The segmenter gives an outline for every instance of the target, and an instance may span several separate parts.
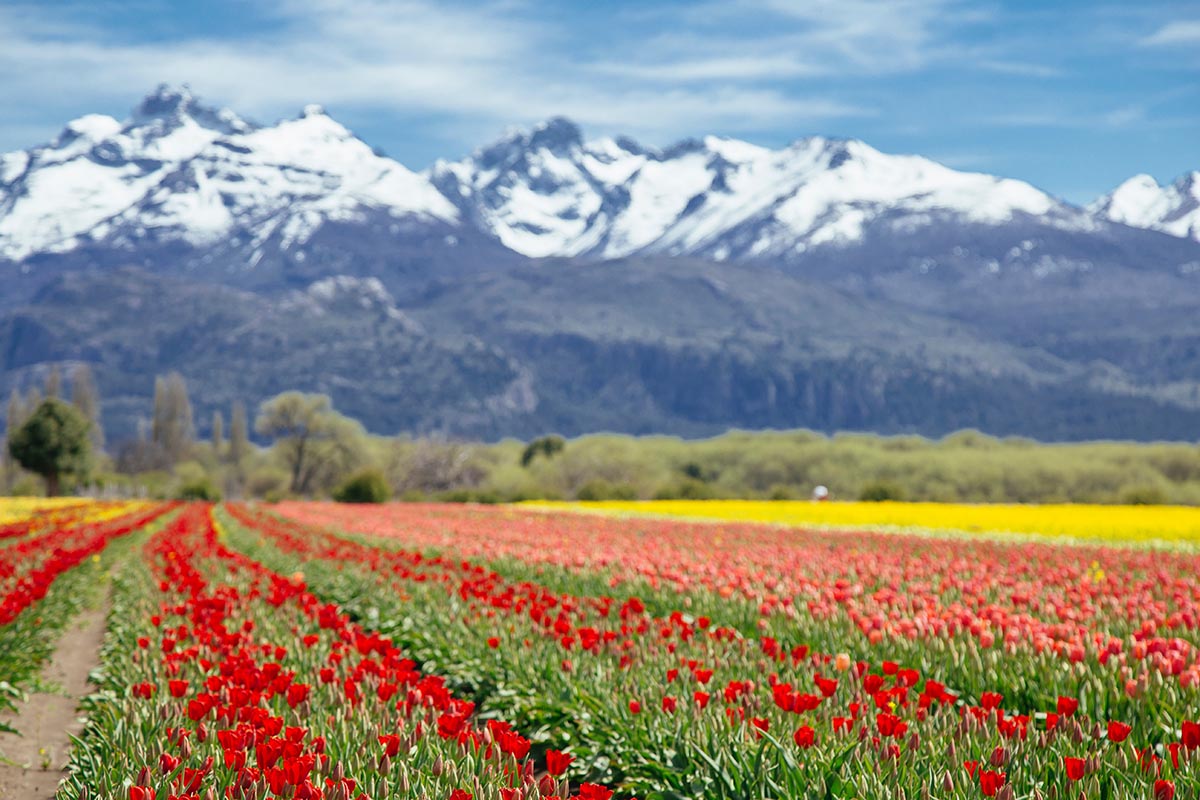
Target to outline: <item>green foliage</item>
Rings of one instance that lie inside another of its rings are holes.
[[[83,477],[90,467],[91,447],[89,435],[90,424],[78,410],[61,400],[50,398],[41,402],[24,424],[10,435],[8,445],[10,454],[22,467],[44,477],[48,495],[58,495],[61,476]]]
[[[637,500],[637,490],[629,484],[614,484],[602,479],[594,479],[584,484],[576,493],[576,499],[582,501],[627,500]]]
[[[1169,501],[1166,494],[1159,486],[1149,485],[1134,485],[1126,488],[1119,493],[1119,503],[1130,505],[1160,505],[1165,504]]]
[[[858,499],[862,501],[874,502],[893,501],[903,501],[906,497],[904,488],[894,481],[882,480],[877,480],[864,485],[859,494]]]
[[[719,476],[719,471],[706,467],[698,462],[693,460],[686,463],[682,466],[680,471],[688,478],[698,481],[705,482],[711,482],[716,480]]]
[[[438,502],[494,504],[504,501],[497,493],[489,491],[477,491],[462,489],[441,492],[435,497]]]
[[[551,435],[538,438],[530,442],[523,452],[521,458],[522,467],[528,467],[539,454],[547,459],[551,459],[555,455],[563,451],[565,447],[565,441],[562,437],[555,435]]]
[[[1121,503],[1123,494],[1135,487],[1156,487],[1167,503],[1200,504],[1200,446],[1178,443],[1095,442],[1071,444],[1041,444],[1028,439],[991,437],[975,431],[963,431],[936,441],[916,436],[883,437],[871,434],[823,435],[805,430],[752,432],[734,431],[715,438],[692,441],[662,436],[591,435],[574,439],[553,459],[536,458],[523,470],[515,466],[523,446],[512,442],[476,446],[474,462],[486,471],[467,484],[439,486],[439,492],[458,488],[495,491],[502,497],[577,497],[595,479],[632,488],[638,498],[708,497],[806,499],[817,484],[826,485],[834,498],[853,499],[880,482],[887,485],[890,496],[912,501],[1053,503],[1060,502]]]
[[[182,484],[176,495],[178,499],[216,502],[221,499],[221,493],[208,478],[205,477]]]
[[[289,491],[302,495],[312,493],[333,485],[338,478],[363,463],[366,444],[366,432],[359,423],[335,411],[328,395],[308,394],[293,391],[280,394],[266,401],[261,405],[255,427],[259,434],[275,439],[274,452],[290,473]]]
[[[250,496],[268,499],[272,497],[282,497],[289,485],[290,477],[286,471],[274,466],[267,465],[252,471],[246,479],[245,490]]]
[[[333,500],[344,503],[384,503],[390,498],[391,490],[382,472],[375,468],[367,468],[357,472],[340,485],[333,493]]]
[[[654,493],[654,500],[699,500],[716,498],[717,494],[709,484],[692,478],[687,478],[664,486]]]

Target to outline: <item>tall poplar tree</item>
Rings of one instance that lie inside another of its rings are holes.
[[[92,445],[94,450],[103,450],[105,439],[100,417],[101,413],[101,403],[98,391],[90,368],[85,364],[80,364],[73,371],[71,377],[71,402],[90,424],[89,433]]]

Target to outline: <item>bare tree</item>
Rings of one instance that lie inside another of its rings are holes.
[[[475,447],[461,442],[430,439],[422,439],[412,444],[396,444],[387,470],[394,489],[401,493],[412,490],[433,493],[479,486],[486,474],[486,470],[478,461]]]
[[[184,380],[178,372],[172,372],[164,378],[156,378],[152,432],[152,440],[162,451],[170,464],[176,464],[186,456],[194,440],[195,432],[192,409]]]
[[[232,408],[231,415],[229,450],[229,460],[236,465],[240,464],[249,453],[250,449],[246,411],[244,405],[240,402],[235,402]]]
[[[2,456],[5,477],[6,489],[11,489],[17,465],[9,450],[7,444],[13,433],[22,426],[27,416],[24,404],[19,391],[14,388],[11,393],[7,404],[5,438]]]
[[[80,364],[73,371],[71,377],[71,402],[90,423],[89,429],[91,442],[94,450],[103,450],[105,439],[100,417],[101,405],[99,394],[90,368],[85,364]]]
[[[47,375],[45,383],[45,390],[47,399],[58,399],[61,393],[62,383],[62,379],[61,372],[58,365],[53,365]]]
[[[43,399],[41,392],[36,386],[28,388],[26,393],[23,405],[23,421],[32,415],[33,411],[40,405]]]
[[[220,460],[222,450],[224,446],[224,426],[223,417],[220,410],[214,411],[211,429],[211,438],[214,455]]]

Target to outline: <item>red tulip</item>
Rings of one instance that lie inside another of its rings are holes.
[[[546,753],[546,759],[547,771],[550,775],[559,776],[563,774],[574,760],[574,756],[567,753],[549,749]]]
[[[1114,743],[1121,743],[1127,738],[1132,729],[1131,725],[1118,721],[1109,721],[1107,728],[1107,732],[1109,740]]]
[[[981,790],[984,795],[990,797],[995,796],[1006,781],[1006,777],[1005,773],[996,771],[982,771],[979,776]]]
[[[815,745],[815,733],[814,729],[808,726],[800,726],[794,733],[793,738],[796,744],[802,748],[806,749]]]

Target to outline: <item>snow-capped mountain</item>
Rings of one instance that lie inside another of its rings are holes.
[[[448,281],[536,258],[692,257],[713,261],[766,261],[817,279],[860,285],[890,275],[909,284],[906,296],[941,302],[915,284],[931,272],[961,280],[1012,272],[1042,277],[1082,272],[1150,268],[1192,274],[1200,261],[1194,242],[1182,243],[1196,211],[1195,180],[1155,191],[1129,183],[1100,208],[1081,210],[1021,181],[955,170],[919,156],[885,154],[860,141],[809,137],[777,150],[714,135],[656,150],[623,137],[586,140],[578,126],[563,117],[516,131],[458,161],[439,161],[420,174],[377,152],[316,106],[267,127],[200,103],[189,91],[163,86],[144,99],[125,122],[94,114],[72,121],[50,144],[0,157],[0,264],[16,265],[24,289],[0,300],[15,302],[61,271],[133,264],[262,291],[297,289],[334,274],[378,279],[397,296],[424,290],[430,280]]]
[[[922,157],[886,155],[860,141],[811,137],[779,150],[714,136],[682,142],[664,150],[649,149],[627,139],[584,140],[578,127],[559,117],[527,131],[518,131],[458,162],[438,162],[426,174],[470,219],[499,238],[506,246],[531,256],[578,256],[622,257],[635,253],[688,254],[718,259],[792,256],[820,244],[857,244],[871,224],[884,219],[896,229],[914,229],[936,220],[1001,225],[1022,217],[1038,217],[1055,226],[1082,231],[1093,224],[1087,215],[1024,182],[956,171]]]
[[[64,253],[87,243],[134,247],[142,243],[177,240],[196,247],[243,235],[254,244],[276,236],[283,247],[307,240],[324,222],[354,220],[373,210],[453,224],[458,212],[427,180],[389,158],[382,157],[316,106],[307,107],[299,117],[266,127],[255,125],[228,111],[204,107],[186,90],[163,86],[144,100],[125,123],[99,114],[75,119],[51,144],[0,157],[0,256],[16,261],[38,253]]]
[[[1171,235],[1200,241],[1200,171],[1193,171],[1182,176],[1169,186],[1161,186],[1152,176],[1143,174],[1132,177],[1108,194],[1101,197],[1089,207],[1092,212],[1107,219],[1135,227],[1158,230]]]
[[[991,269],[1017,247],[1025,260],[1047,257],[1038,242],[1064,234],[1111,236],[1114,223],[1200,238],[1200,205],[1195,174],[1165,189],[1139,176],[1089,210],[1078,209],[1022,181],[954,170],[919,156],[885,154],[858,140],[804,138],[778,151],[714,135],[656,150],[623,137],[586,140],[576,124],[559,117],[527,130],[516,130],[459,161],[439,161],[420,174],[377,152],[314,105],[295,118],[264,127],[200,103],[188,90],[160,86],[124,122],[102,115],[81,116],[48,145],[0,156],[0,259],[18,263],[31,257],[101,248],[127,253],[171,244],[225,263],[227,273],[251,269],[263,259],[305,260],[305,246],[324,229],[359,225],[372,233],[349,237],[365,262],[399,246],[424,255],[469,243],[450,259],[503,250],[512,256],[613,258],[634,255],[686,255],[721,261],[747,259],[793,262],[900,237],[908,252],[938,260],[941,253],[919,253],[928,239],[973,252]]]
[[[314,105],[295,118],[264,126],[204,105],[185,90],[160,87],[122,121],[94,114],[72,121],[51,143],[0,157],[0,393],[38,385],[51,365],[91,362],[120,430],[132,433],[154,375],[175,369],[196,377],[196,404],[205,414],[238,398],[252,404],[286,387],[325,392],[375,431],[429,430],[489,437],[610,430],[707,435],[731,426],[943,432],[963,426],[1052,438],[1092,436],[1191,437],[1200,418],[1200,261],[1195,174],[1167,188],[1137,178],[1089,209],[1075,208],[1022,181],[957,171],[922,157],[883,154],[860,141],[812,137],[777,150],[712,136],[655,149],[624,138],[588,139],[565,118],[514,132],[458,161],[440,161],[420,174],[378,153]]]

